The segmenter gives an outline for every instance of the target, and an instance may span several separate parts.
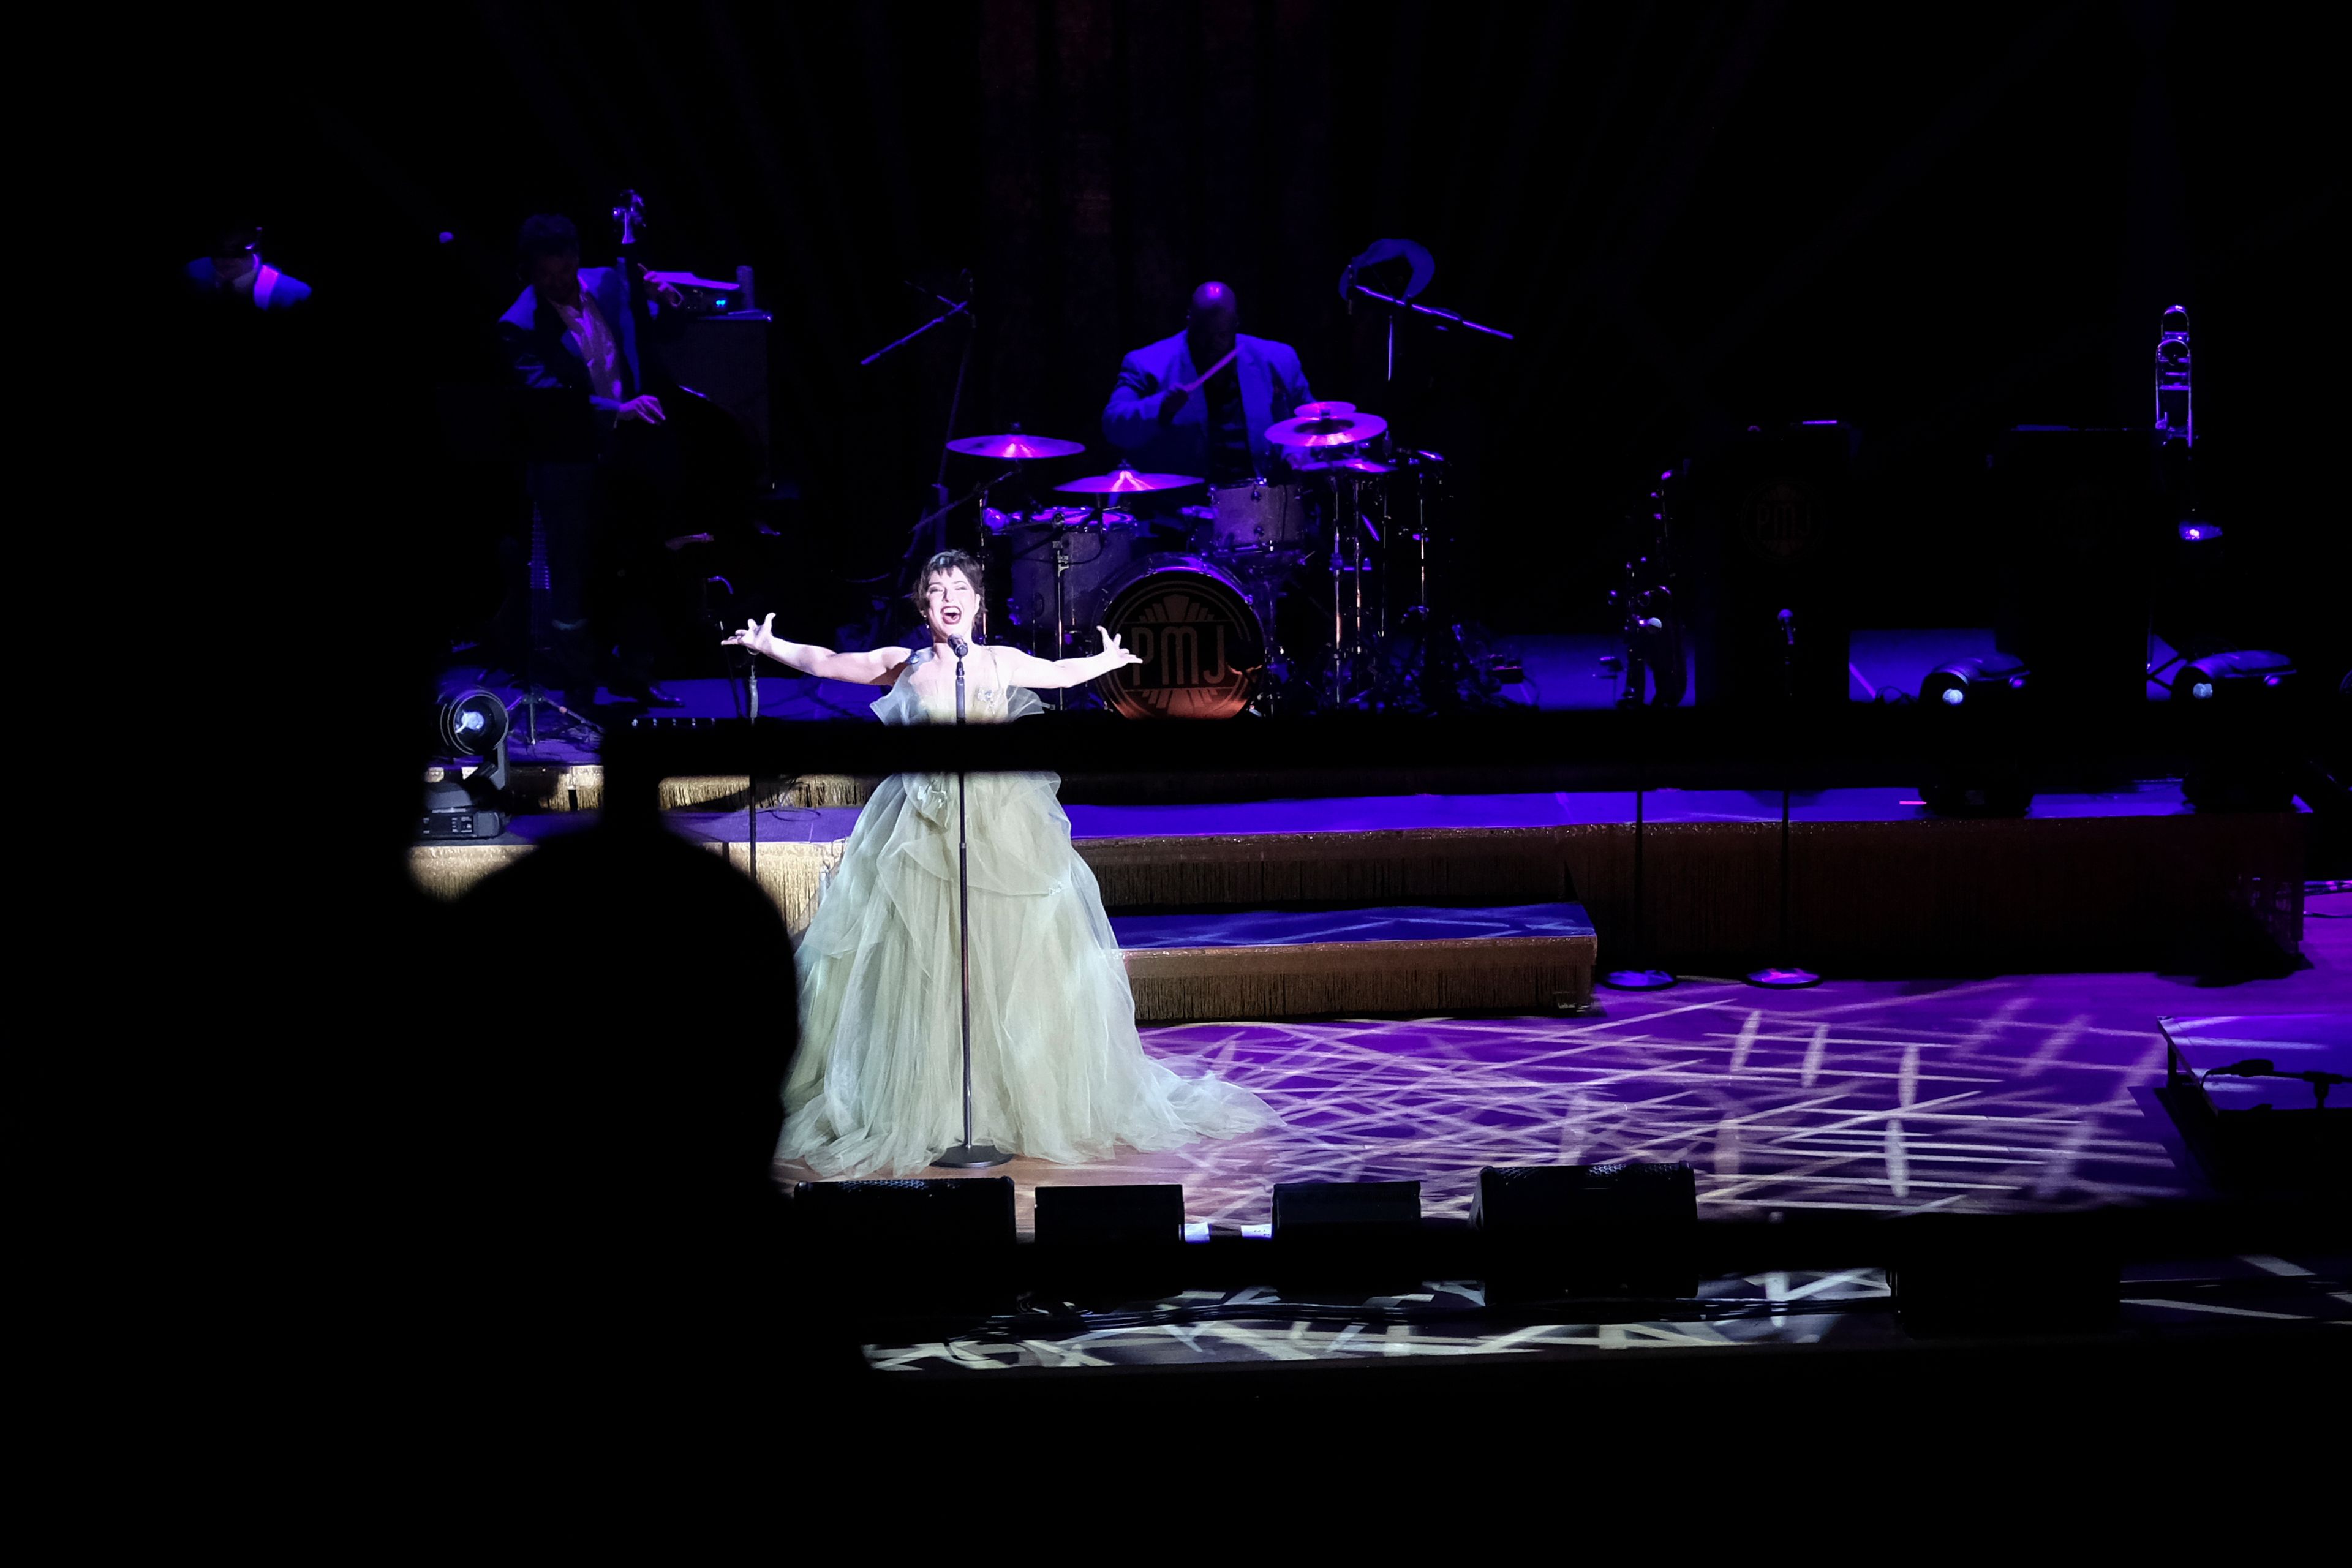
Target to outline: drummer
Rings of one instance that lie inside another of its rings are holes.
[[[1220,281],[1203,282],[1192,295],[1184,331],[1126,354],[1103,416],[1103,429],[1128,466],[1142,470],[1202,476],[1213,489],[1273,477],[1275,447],[1266,437],[1267,429],[1312,399],[1297,352],[1286,344],[1238,333],[1238,306],[1233,289]]]

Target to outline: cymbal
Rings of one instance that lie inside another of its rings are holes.
[[[1367,458],[1346,458],[1342,459],[1295,464],[1292,470],[1302,474],[1349,473],[1362,477],[1380,477],[1389,475],[1396,471],[1391,466]]]
[[[1349,403],[1332,401],[1301,404],[1294,412],[1294,418],[1320,418],[1354,414],[1358,406]]]
[[[1057,491],[1082,494],[1117,494],[1157,491],[1201,484],[1202,480],[1197,477],[1169,474],[1140,473],[1122,468],[1109,474],[1087,477],[1055,486]]]
[[[1271,425],[1266,433],[1267,440],[1283,447],[1310,448],[1350,445],[1371,439],[1388,429],[1386,419],[1362,412],[1318,417],[1298,417]]]
[[[957,453],[985,458],[1021,460],[1054,458],[1078,455],[1086,449],[1083,443],[1020,434],[1009,434],[962,438],[947,442],[947,448]]]

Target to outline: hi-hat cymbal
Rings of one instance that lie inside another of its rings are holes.
[[[1109,474],[1087,477],[1055,486],[1056,490],[1067,493],[1090,494],[1120,494],[1163,490],[1201,484],[1202,480],[1197,477],[1170,474],[1142,473],[1122,468]]]
[[[1382,477],[1396,471],[1391,466],[1370,459],[1359,458],[1293,464],[1293,471],[1301,474],[1344,473],[1368,478]]]
[[[985,458],[1020,460],[1045,459],[1078,455],[1086,449],[1082,443],[1016,433],[962,438],[947,442],[947,448],[957,453]]]
[[[1387,430],[1387,420],[1377,416],[1355,412],[1342,415],[1314,417],[1297,417],[1275,424],[1266,430],[1267,439],[1275,444],[1290,447],[1312,448],[1356,444],[1373,438]]]
[[[1331,401],[1302,404],[1294,410],[1294,418],[1321,418],[1354,414],[1358,406],[1349,403]]]

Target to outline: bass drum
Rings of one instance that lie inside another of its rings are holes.
[[[1094,683],[1107,707],[1127,718],[1225,719],[1248,709],[1265,668],[1265,641],[1263,625],[1239,584],[1218,566],[1194,556],[1172,556],[1141,562],[1112,586],[1102,625],[1142,662],[1112,671]]]

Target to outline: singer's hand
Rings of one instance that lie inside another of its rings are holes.
[[[726,637],[720,646],[740,646],[755,653],[776,658],[777,641],[772,630],[775,614],[770,613],[761,622],[748,621],[743,629]]]
[[[1125,648],[1118,637],[1108,632],[1107,628],[1097,626],[1097,631],[1103,641],[1103,651],[1100,656],[1107,663],[1107,670],[1144,663],[1141,657]]]
[[[624,421],[636,420],[654,425],[664,423],[667,416],[657,397],[650,394],[645,394],[623,403],[618,411],[618,418]]]

